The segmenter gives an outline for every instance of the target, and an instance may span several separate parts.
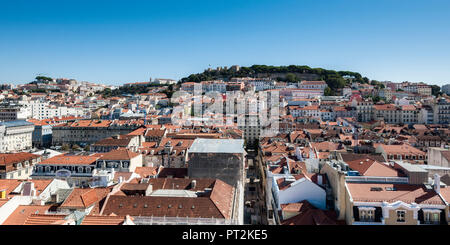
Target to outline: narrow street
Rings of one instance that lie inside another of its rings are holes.
[[[245,193],[244,220],[244,224],[265,224],[265,205],[264,190],[261,185],[261,173],[258,162],[257,157],[257,151],[253,150],[248,150],[248,153],[246,161],[246,170]]]

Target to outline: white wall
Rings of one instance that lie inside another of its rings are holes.
[[[314,183],[310,181],[305,178],[302,178],[291,184],[289,188],[282,190],[278,191],[278,197],[279,205],[284,204],[292,203],[296,203],[301,201],[306,200],[316,207],[320,209],[326,209],[326,191]]]
[[[0,208],[0,225],[16,210],[19,205],[30,205],[32,202],[32,196],[15,196],[2,206]]]

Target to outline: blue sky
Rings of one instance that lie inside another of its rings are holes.
[[[372,79],[382,80],[424,82],[441,85],[450,83],[450,1],[446,0],[285,0],[223,0],[95,1],[48,1],[0,0],[0,83],[22,83],[31,81],[37,74],[111,84],[143,81],[157,77],[179,79],[192,73],[198,73],[209,67],[238,65],[245,66],[256,64],[279,65],[305,65],[330,69],[355,71]]]

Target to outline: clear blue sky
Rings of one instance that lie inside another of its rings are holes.
[[[424,82],[441,85],[450,82],[450,0],[288,0],[218,0],[98,1],[72,0],[58,1],[33,1],[15,0],[0,2],[0,83],[22,83],[31,81],[37,74],[112,84],[142,81],[157,77],[179,79],[189,74],[201,72],[207,67],[228,66],[235,64],[246,66],[256,64],[279,65],[305,65],[330,69],[355,71],[372,79],[382,80]]]

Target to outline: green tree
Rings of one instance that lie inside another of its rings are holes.
[[[298,80],[297,76],[295,74],[291,73],[287,73],[286,77],[286,81],[292,83],[297,82]]]
[[[53,79],[49,77],[43,76],[37,76],[36,75],[35,80],[40,81],[46,83],[51,82],[49,81],[53,81]]]
[[[378,96],[372,96],[373,103],[376,103],[380,101],[382,99]]]
[[[63,144],[61,148],[63,151],[69,151],[70,150],[70,146],[67,144]]]
[[[324,95],[327,96],[333,96],[334,94],[333,89],[332,91],[330,87],[326,87],[324,91]]]
[[[358,72],[344,71],[337,71],[318,68],[311,68],[307,66],[300,66],[296,65],[282,66],[253,65],[249,67],[241,67],[239,71],[235,72],[230,69],[221,71],[213,70],[210,71],[206,70],[202,73],[192,74],[187,77],[181,79],[180,83],[191,82],[197,82],[211,80],[222,79],[226,81],[233,77],[258,77],[259,74],[264,76],[272,74],[286,74],[284,79],[276,79],[278,80],[282,80],[290,82],[300,80],[294,73],[305,74],[313,74],[319,77],[317,78],[325,81],[332,91],[335,91],[348,85],[349,81],[364,83],[368,83],[371,81],[366,77],[362,77]],[[351,79],[345,79],[343,76],[347,77]],[[290,72],[293,75],[289,75]]]
[[[432,95],[437,96],[441,95],[442,93],[440,90],[442,89],[437,85],[431,85],[432,93]]]

